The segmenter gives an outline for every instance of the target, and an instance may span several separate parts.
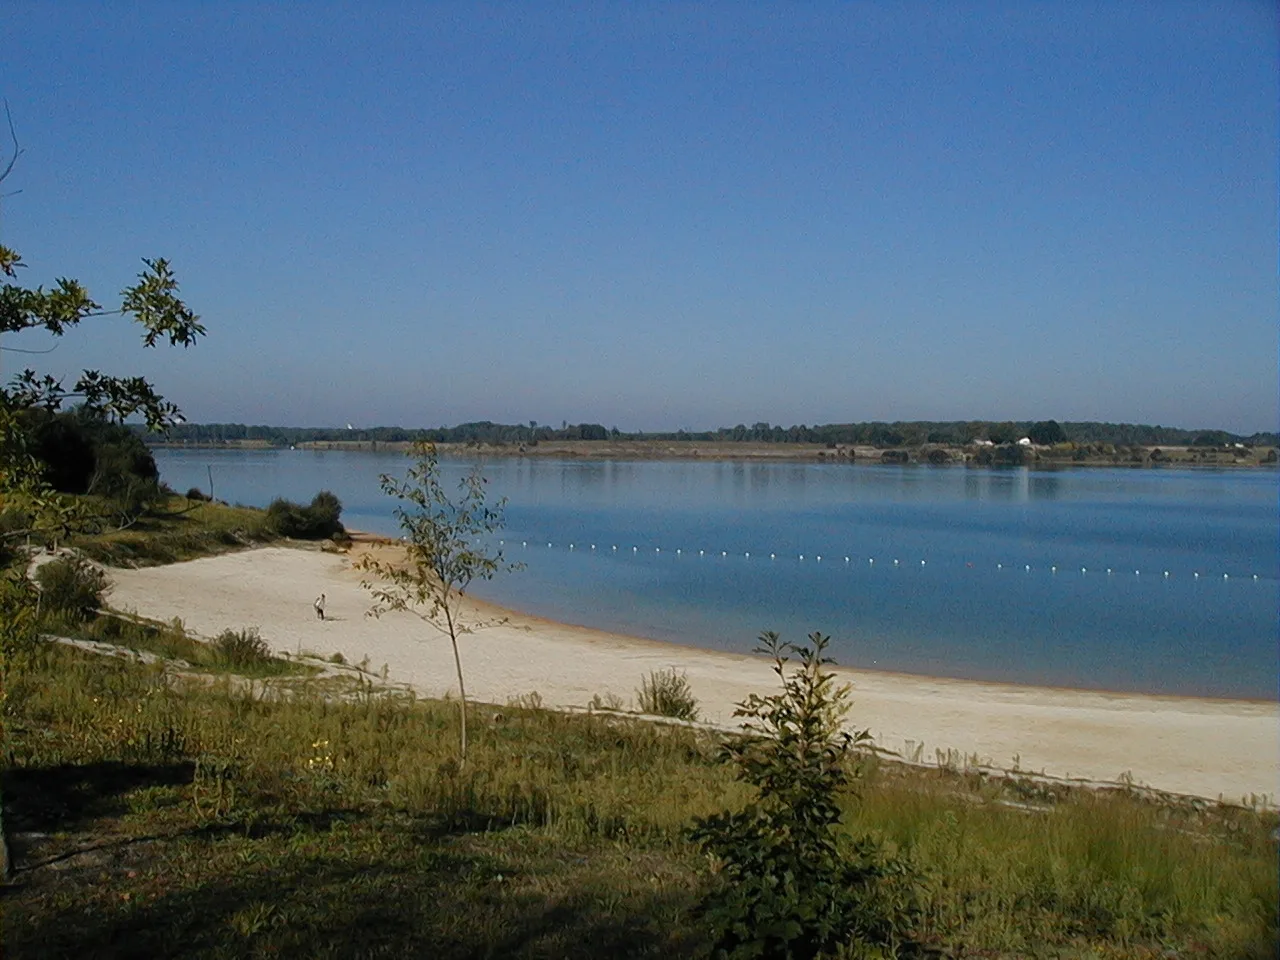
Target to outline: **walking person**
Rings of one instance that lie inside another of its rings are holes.
[[[322,593],[314,602],[314,608],[318,619],[323,620],[325,619],[325,614],[324,610],[325,604],[325,594]]]

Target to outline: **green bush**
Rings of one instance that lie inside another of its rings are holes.
[[[206,502],[210,500],[210,496],[206,494],[198,487],[192,487],[187,491],[185,496],[188,500],[192,500]]]
[[[270,529],[278,535],[298,539],[325,539],[346,533],[339,519],[342,507],[339,498],[329,491],[320,491],[306,507],[283,498],[277,498],[267,507],[267,521]]]
[[[145,490],[155,498],[159,493],[159,473],[152,454],[141,438],[131,430],[87,409],[56,413],[41,410],[29,410],[25,417],[33,452],[41,464],[45,479],[60,492],[78,494],[90,493],[114,499],[138,495],[137,491]]]
[[[269,647],[259,634],[256,628],[249,628],[239,631],[225,630],[210,643],[215,659],[224,666],[235,667],[247,667],[261,664],[272,659]]]
[[[101,605],[103,592],[107,589],[108,583],[106,576],[101,570],[79,556],[65,556],[44,564],[36,571],[35,579],[42,591],[41,608],[46,615],[59,617],[75,623],[83,622],[91,617]]]
[[[647,678],[642,678],[642,686],[637,692],[637,702],[642,713],[693,721],[697,719],[698,705],[684,674],[676,672],[673,667],[667,670],[651,672]]]
[[[734,958],[893,955],[914,919],[916,894],[910,869],[869,834],[853,839],[841,830],[841,800],[850,782],[849,750],[870,736],[864,731],[852,737],[841,728],[847,709],[848,687],[837,687],[823,655],[829,638],[817,633],[810,635],[811,648],[780,642],[777,633],[763,633],[761,650],[771,655],[783,692],[765,698],[752,694],[734,713],[747,718],[742,735],[725,745],[724,756],[737,767],[737,777],[756,788],[757,799],[738,812],[727,812],[695,820],[692,837],[720,866],[715,881],[699,908],[711,925],[718,957]],[[799,668],[787,673],[789,652],[799,656]]]

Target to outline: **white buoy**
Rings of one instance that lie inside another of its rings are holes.
[[[1226,573],[1223,574],[1223,579],[1225,580],[1229,579],[1229,575]]]
[[[1025,571],[1028,571],[1028,573],[1031,569],[1030,565],[1028,564],[1029,565],[1025,565]]]
[[[1107,574],[1110,575],[1113,573],[1112,568],[1107,568],[1106,571]]]
[[[1083,567],[1081,567],[1081,571],[1082,575],[1087,573],[1087,568]]]
[[[1136,569],[1135,568],[1134,574],[1135,572],[1135,576],[1136,576],[1140,575],[1140,571]]]
[[[1051,567],[1051,571],[1052,573],[1056,573],[1057,567],[1056,569],[1056,565],[1052,566]]]
[[[505,542],[504,540],[500,540],[500,546],[505,544]]]
[[[776,559],[776,554],[774,553],[770,553],[770,559]]]
[[[1163,576],[1167,579],[1170,575],[1170,571],[1167,571],[1167,570],[1163,572]]]
[[[616,547],[618,546],[614,545],[612,547],[612,551],[616,552],[618,548]]]
[[[868,563],[872,565],[874,564],[874,558],[868,558]]]
[[[925,566],[926,565],[926,561],[922,559],[921,562],[921,566]]]
[[[699,556],[703,556],[705,551],[700,549],[699,552]]]
[[[593,550],[597,549],[596,548],[596,546],[594,543],[590,545],[590,549]]]
[[[802,554],[799,555],[799,560],[802,561],[804,560],[804,555]]]
[[[660,548],[656,547],[655,548],[655,553],[659,553],[661,552]]]
[[[633,553],[634,553],[638,552],[638,548],[635,546],[633,546]]]
[[[571,543],[569,546],[570,551],[575,549],[575,544]]]
[[[682,550],[681,548],[677,548],[676,552],[678,556],[679,555],[682,554]]]
[[[997,565],[997,569],[1002,569],[1002,563],[998,563]]]
[[[522,541],[522,547],[527,547],[527,541]]]
[[[552,543],[548,541],[547,545],[548,549],[552,547]]]
[[[845,563],[849,563],[850,561],[850,559],[847,555],[844,559]]]
[[[1259,575],[1255,574],[1252,577],[1253,580],[1256,581],[1259,579]]]
[[[727,557],[727,551],[722,551],[722,557]]]
[[[745,558],[749,559],[751,555],[750,552],[746,552],[745,554]]]
[[[899,560],[895,558],[893,562],[895,566],[898,565],[899,565]]]
[[[1194,571],[1193,576],[1195,579],[1199,579],[1200,575],[1200,573],[1199,572],[1195,572]]]
[[[820,562],[822,558],[821,555],[817,555],[816,557],[816,561],[819,562]]]

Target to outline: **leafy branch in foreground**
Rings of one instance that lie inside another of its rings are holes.
[[[911,917],[913,898],[907,865],[869,836],[853,839],[841,831],[841,801],[850,788],[850,750],[871,739],[867,730],[851,735],[842,728],[848,709],[849,687],[837,685],[824,654],[830,638],[814,632],[807,648],[781,642],[776,632],[765,632],[757,651],[771,655],[782,692],[764,697],[754,694],[739,704],[734,716],[745,717],[741,734],[724,746],[724,757],[737,767],[737,777],[757,788],[757,798],[740,812],[727,812],[696,820],[691,838],[715,859],[718,875],[701,908],[712,926],[718,956],[732,958],[811,958],[842,955],[893,955]],[[787,671],[791,654],[798,656],[798,667]]]
[[[456,498],[446,488],[433,444],[415,444],[410,453],[415,460],[403,480],[385,474],[379,479],[383,492],[402,501],[394,512],[404,533],[404,557],[386,560],[367,553],[356,566],[371,576],[361,581],[376,601],[368,613],[376,617],[387,611],[407,611],[450,637],[460,695],[460,763],[465,764],[467,752],[466,691],[458,639],[480,625],[464,621],[464,601],[467,588],[477,579],[488,580],[501,570],[515,568],[504,561],[502,549],[490,551],[482,539],[501,528],[504,499],[490,505],[485,488],[486,481],[478,465],[461,479]]]

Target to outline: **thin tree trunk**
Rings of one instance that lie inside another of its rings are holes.
[[[458,647],[456,637],[451,637],[460,693],[460,767],[465,765],[467,753],[467,701]]]
[[[467,719],[466,712],[467,702],[464,679],[453,618],[446,606],[445,611],[455,663],[460,693],[460,767],[465,766],[467,751]]]

